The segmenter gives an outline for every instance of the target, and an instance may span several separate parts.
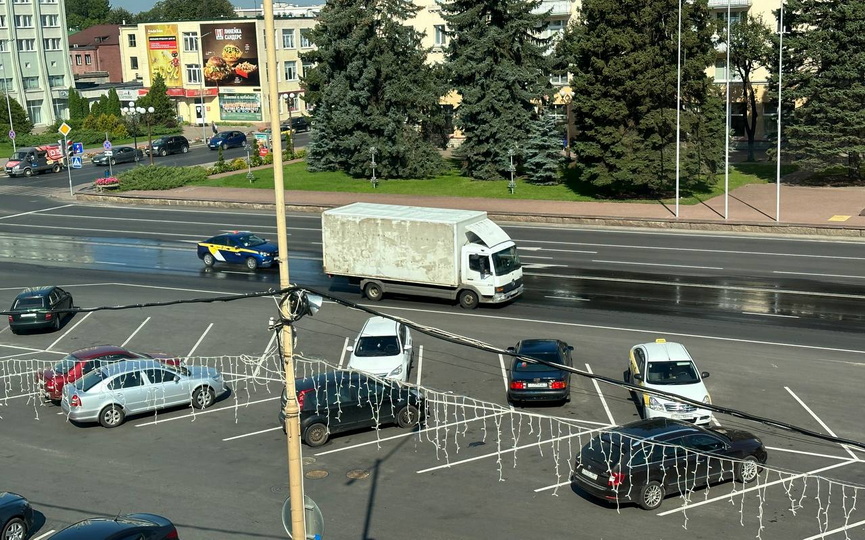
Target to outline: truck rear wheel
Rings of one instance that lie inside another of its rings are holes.
[[[369,300],[376,301],[380,301],[383,296],[383,292],[381,288],[378,284],[373,282],[370,282],[365,285],[363,290],[364,294]]]
[[[59,164],[55,163],[52,168],[52,172],[55,173],[56,173],[60,172],[61,168],[61,167]]]
[[[479,303],[479,299],[477,293],[471,290],[464,290],[459,293],[459,303],[462,308],[467,309],[475,309]]]

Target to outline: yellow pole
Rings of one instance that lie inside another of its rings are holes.
[[[282,346],[287,398],[285,409],[288,455],[288,472],[292,539],[306,540],[302,475],[300,426],[300,412],[296,395],[293,359],[293,339],[291,325],[285,324],[282,328]],[[279,262],[280,288],[284,289],[290,286],[289,276],[288,243],[285,211],[284,178],[281,138],[277,135],[272,142],[274,173],[274,184]],[[267,67],[268,108],[270,116],[271,133],[279,134],[280,130],[277,76],[276,44],[274,23],[273,0],[264,0],[263,6],[265,29],[265,43]],[[281,304],[281,313],[283,320],[287,320],[289,307],[286,301]]]

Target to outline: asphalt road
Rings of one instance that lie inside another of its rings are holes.
[[[178,524],[181,538],[285,538],[278,515],[287,491],[285,438],[276,423],[281,374],[266,321],[276,313],[272,298],[77,314],[59,332],[14,336],[0,322],[1,488],[25,494],[44,517],[36,537],[87,516],[146,510],[167,515]],[[569,465],[591,430],[636,419],[636,411],[624,390],[575,378],[571,404],[496,414],[495,406],[505,406],[505,358],[415,334],[416,356],[409,380],[440,392],[428,429],[414,435],[389,426],[336,437],[321,449],[304,448],[305,489],[324,511],[327,538],[567,538],[750,538],[809,538],[820,532],[819,515],[829,530],[846,525],[851,539],[864,535],[862,509],[850,510],[855,492],[824,480],[791,480],[779,470],[809,472],[846,483],[865,484],[864,453],[721,415],[721,424],[755,431],[771,449],[765,488],[732,495],[729,483],[695,492],[685,513],[683,498],[670,496],[658,512],[609,507],[585,498],[566,484]],[[448,303],[396,297],[367,306],[504,347],[524,337],[557,337],[575,345],[575,366],[613,378],[620,378],[631,345],[660,337],[683,342],[705,372],[712,402],[847,438],[865,440],[858,411],[865,352],[857,286],[861,281],[860,244],[710,235],[684,235],[570,228],[506,227],[519,244],[526,272],[527,295],[512,305],[466,312]],[[273,217],[260,213],[41,204],[30,198],[24,214],[0,200],[0,303],[5,307],[23,286],[57,282],[72,292],[79,307],[109,306],[239,294],[278,286],[277,271],[219,267],[207,272],[194,255],[194,242],[219,230],[252,229],[274,237]],[[167,352],[219,367],[232,381],[233,393],[204,415],[182,408],[136,418],[116,430],[70,425],[56,409],[28,397],[29,371],[81,346],[112,343],[147,352]],[[298,322],[298,371],[301,376],[318,370],[317,358],[339,365],[366,315],[328,302],[317,316]],[[360,303],[357,290],[321,275],[318,216],[288,216],[292,281]]]

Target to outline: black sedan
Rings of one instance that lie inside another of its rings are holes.
[[[759,438],[745,431],[719,427],[705,428],[686,422],[665,418],[657,418],[632,423],[614,428],[595,437],[583,447],[576,459],[570,481],[583,491],[596,498],[619,503],[634,502],[644,509],[653,510],[659,507],[668,492],[678,493],[683,489],[691,489],[719,482],[733,480],[743,484],[755,481],[767,459],[766,449]]]
[[[28,537],[28,534],[32,527],[34,520],[34,513],[28,501],[23,497],[14,493],[6,492],[0,492],[0,539],[5,540],[23,540]]]
[[[564,402],[570,399],[570,372],[539,362],[533,362],[520,358],[514,358],[509,374],[507,397],[509,402],[517,404],[526,401],[541,401]],[[574,348],[561,340],[551,339],[527,339],[521,341],[514,347],[509,347],[508,351],[522,356],[569,367],[573,365],[571,354]]]
[[[100,540],[127,539],[170,540],[179,538],[176,528],[170,520],[161,516],[145,513],[136,513],[109,518],[97,517],[84,520],[74,524],[52,535],[48,540]]]
[[[119,163],[138,162],[143,158],[144,154],[142,150],[127,146],[114,147],[111,151],[111,155],[109,157],[108,152],[104,152],[97,154],[92,157],[92,163],[97,166],[104,166],[109,164],[114,165]]]

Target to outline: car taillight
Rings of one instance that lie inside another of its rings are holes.
[[[177,534],[176,528],[174,528],[164,537],[169,540],[170,540],[174,539],[175,540],[179,539],[178,532]]]
[[[521,381],[512,381],[510,384],[510,389],[515,390],[520,390],[525,389],[525,383]]]
[[[312,391],[312,389],[307,389],[301,391],[297,393],[297,400],[299,409],[303,409],[306,394]]]
[[[14,316],[10,315],[8,317],[8,322],[11,323],[13,322],[13,317]]]
[[[612,472],[608,480],[608,486],[615,487],[621,485],[624,481],[625,475],[621,472]]]
[[[70,401],[70,406],[73,407],[78,407],[82,406],[80,397],[76,394],[77,395],[73,395]]]
[[[53,313],[49,312],[46,312],[45,315],[45,320],[52,320],[53,318]]]
[[[47,389],[48,388],[52,389],[55,387],[55,383],[54,379],[50,379],[48,380],[47,380],[45,385]]]
[[[565,389],[567,385],[565,381],[555,381],[551,383],[550,388],[553,389]]]

